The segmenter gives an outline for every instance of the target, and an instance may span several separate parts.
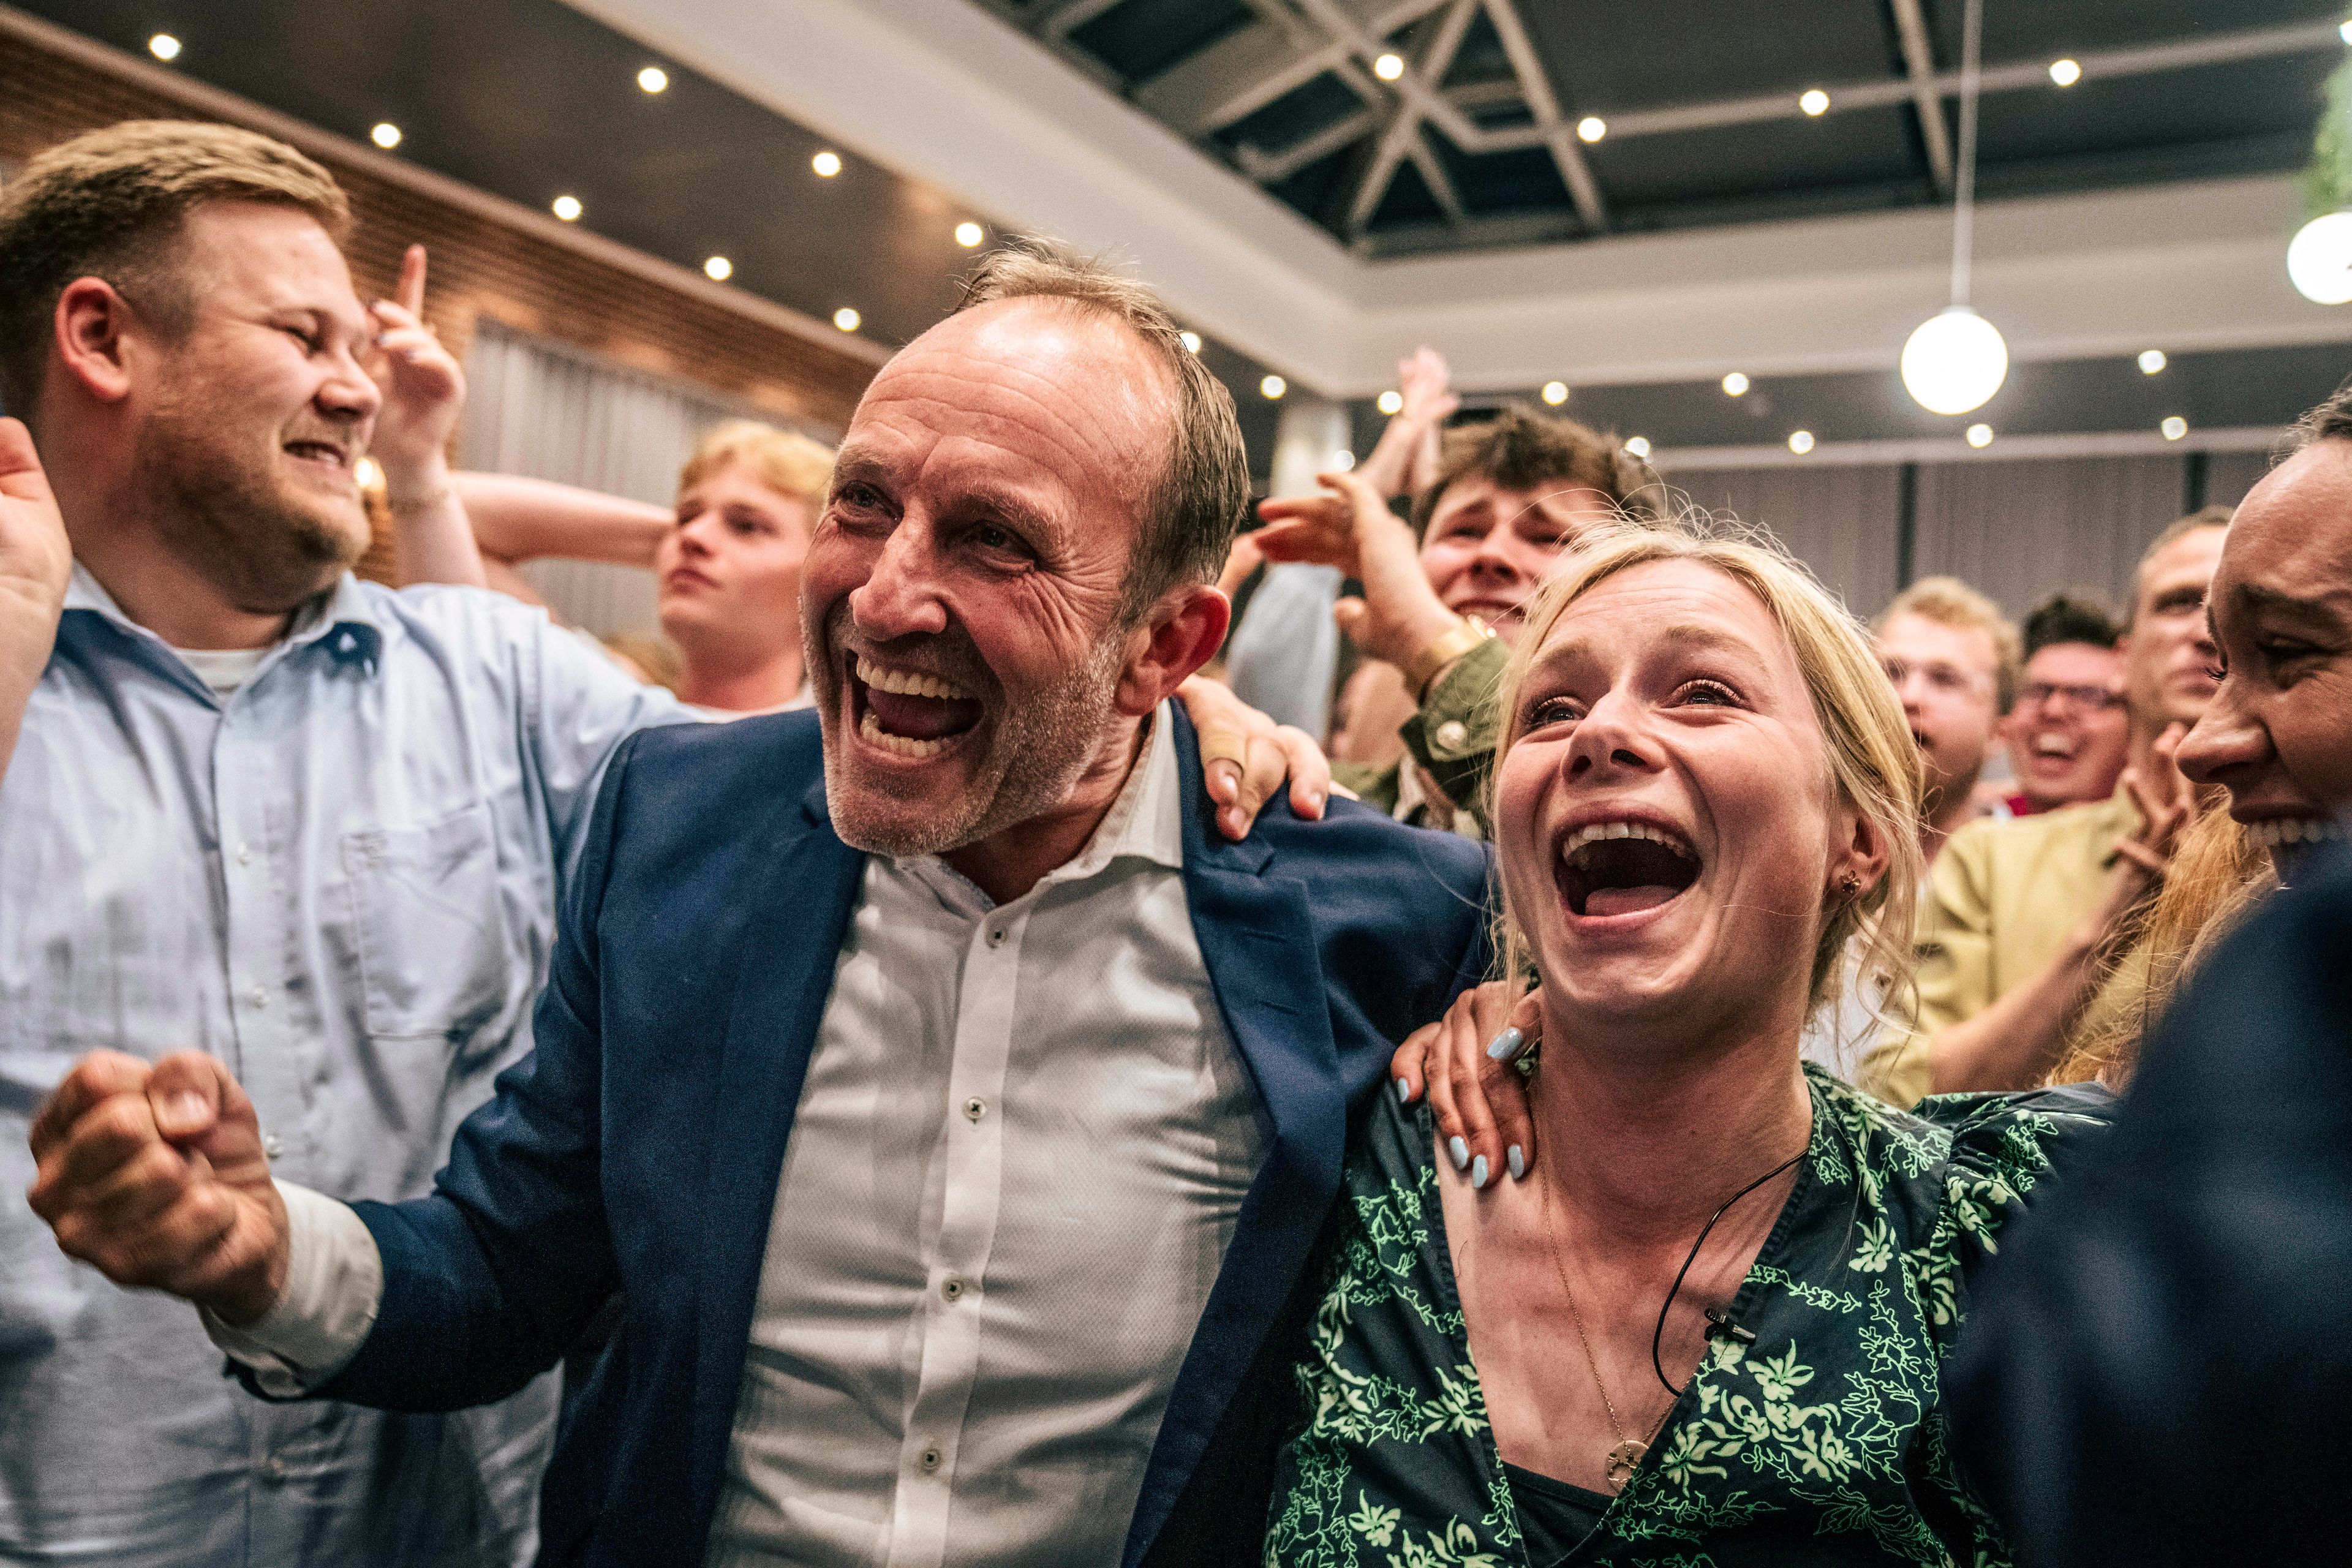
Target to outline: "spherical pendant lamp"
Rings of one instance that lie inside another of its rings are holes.
[[[1950,306],[1916,329],[1906,342],[1899,363],[1903,384],[1916,401],[1933,413],[1950,416],[1972,412],[1992,398],[2005,380],[2010,357],[2000,331],[1969,307],[1977,116],[1979,92],[1982,0],[1968,0],[1964,18],[1958,162],[1955,184],[1954,239]]]
[[[1980,407],[1999,390],[2005,378],[2009,354],[2000,332],[1990,322],[1965,305],[1955,305],[1921,324],[1907,339],[1899,363],[1906,390],[1925,408],[1941,415],[1960,415]]]
[[[2290,280],[2300,294],[2315,302],[2328,305],[2352,302],[2352,211],[2337,211],[2313,219],[2300,229],[2289,246],[2286,260]]]

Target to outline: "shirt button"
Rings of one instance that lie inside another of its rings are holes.
[[[261,984],[256,984],[249,990],[248,998],[251,1005],[256,1010],[265,1010],[268,1005],[268,992]]]
[[[940,1291],[943,1300],[951,1304],[959,1301],[966,1288],[965,1283],[959,1277],[950,1276],[941,1283]]]
[[[288,1474],[288,1467],[283,1459],[274,1455],[265,1459],[259,1468],[261,1475],[267,1479],[273,1481],[284,1480]]]
[[[986,1102],[982,1098],[974,1097],[967,1100],[963,1107],[963,1112],[969,1121],[976,1123],[983,1118],[987,1110]]]
[[[984,939],[987,945],[992,949],[1001,947],[1006,939],[1006,929],[1001,926],[993,926],[987,929]]]
[[[937,1447],[927,1447],[919,1457],[919,1463],[926,1474],[936,1472],[940,1467],[942,1458]]]
[[[277,1159],[282,1153],[282,1143],[276,1134],[266,1134],[263,1139],[263,1146],[265,1153],[270,1159]]]
[[[240,866],[250,864],[251,855],[248,845],[240,842],[236,850],[236,859]]]
[[[1439,747],[1449,751],[1457,750],[1466,742],[1468,736],[1467,727],[1459,720],[1449,720],[1438,726],[1433,736]]]

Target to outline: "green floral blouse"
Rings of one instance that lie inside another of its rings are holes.
[[[1756,1342],[1716,1338],[1640,1468],[1566,1563],[1710,1568],[1748,1564],[1908,1563],[1987,1568],[2010,1562],[2003,1536],[1953,1466],[1938,1389],[1939,1365],[1963,1320],[1969,1276],[2043,1178],[2109,1120],[2110,1097],[2093,1088],[1936,1098],[1901,1114],[1808,1066],[1815,1124],[1796,1184],[1729,1312]],[[1502,1568],[1529,1563],[1467,1339],[1444,1227],[1430,1113],[1383,1100],[1349,1160],[1327,1289],[1297,1378],[1304,1426],[1284,1448],[1273,1501],[1265,1562],[1304,1568]]]

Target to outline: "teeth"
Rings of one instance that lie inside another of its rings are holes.
[[[2036,742],[2032,749],[2036,754],[2048,756],[2069,757],[2073,754],[2073,747],[2063,739],[2056,737],[2045,737]]]
[[[876,664],[859,655],[856,661],[856,672],[859,679],[873,688],[887,693],[942,700],[970,700],[973,694],[958,686],[937,677],[919,673],[893,670]]]
[[[869,710],[863,716],[859,731],[865,739],[881,748],[909,758],[923,758],[934,755],[945,748],[946,742],[939,740],[926,740],[898,735],[883,730],[875,715]]]
[[[2287,845],[2338,840],[2346,837],[2343,826],[2332,819],[2315,818],[2312,819],[2266,819],[2247,825],[2246,831],[2254,843],[2266,848]]]
[[[1563,846],[1562,857],[1571,857],[1589,844],[1605,840],[1638,838],[1658,843],[1680,854],[1689,854],[1686,845],[1676,836],[1648,825],[1620,820],[1590,824],[1573,832]]]

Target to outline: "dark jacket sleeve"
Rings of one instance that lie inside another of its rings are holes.
[[[463,1122],[433,1194],[399,1205],[355,1204],[382,1256],[385,1289],[376,1322],[354,1359],[318,1394],[392,1410],[443,1411],[498,1401],[551,1366],[576,1343],[589,1319],[618,1286],[600,1184],[602,1053],[597,933],[632,760],[642,734],[625,742],[606,772],[559,925],[551,976],[535,1012],[533,1051],[499,1078],[493,1098]]]
[[[2319,1561],[2340,1553],[2352,1433],[2341,1415],[2352,1394],[2352,863],[2339,857],[2332,869],[2278,901],[2212,953],[2150,1043],[2110,1138],[2000,1243],[1945,1380],[1959,1454],[2028,1564],[2161,1564]]]

